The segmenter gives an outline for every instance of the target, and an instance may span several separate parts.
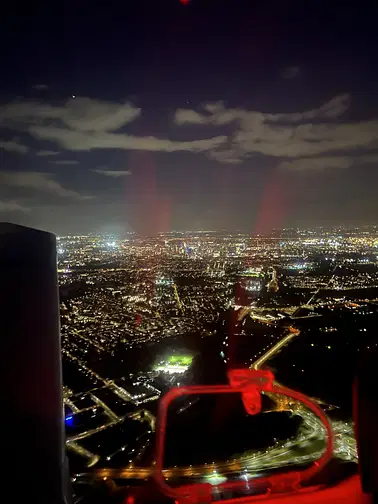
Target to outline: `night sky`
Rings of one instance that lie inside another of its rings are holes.
[[[239,230],[254,232],[293,226],[378,224],[378,9],[361,0],[348,8],[338,1],[194,0],[183,2],[176,0],[73,1],[27,4],[15,1],[2,8],[0,87],[0,219],[51,230],[57,234],[134,231],[145,234],[174,230]]]

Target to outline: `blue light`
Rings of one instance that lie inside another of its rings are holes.
[[[71,416],[67,416],[65,419],[65,423],[70,426],[73,425],[73,415],[69,415]]]

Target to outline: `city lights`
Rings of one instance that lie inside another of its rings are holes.
[[[74,381],[66,384],[64,399],[69,412],[64,419],[68,434],[67,448],[84,458],[98,477],[110,477],[114,469],[102,469],[98,461],[118,468],[122,478],[147,478],[150,470],[137,465],[152,445],[156,419],[149,409],[169,387],[184,386],[198,373],[194,359],[197,351],[185,350],[184,337],[195,338],[199,358],[208,341],[215,345],[213,353],[226,368],[271,366],[279,370],[278,379],[291,380],[294,389],[312,379],[312,362],[336,361],[342,345],[356,345],[356,351],[375,348],[370,336],[374,317],[378,316],[378,306],[374,300],[368,300],[365,293],[378,287],[378,270],[376,262],[376,240],[364,234],[342,233],[339,229],[317,236],[312,232],[286,230],[278,240],[267,236],[254,239],[246,235],[203,233],[145,238],[129,235],[124,239],[115,240],[100,236],[72,236],[59,238],[58,262],[61,291],[61,325],[63,362],[86,383],[77,389]],[[300,419],[302,427],[290,440],[276,440],[263,450],[252,450],[251,455],[240,454],[235,460],[227,462],[210,460],[212,473],[195,464],[167,469],[167,478],[196,476],[216,487],[233,474],[247,482],[264,469],[284,467],[289,463],[307,463],[318,458],[318,447],[324,440],[323,428],[294,403],[276,399],[275,411],[289,411]],[[357,460],[352,423],[333,423],[337,438],[336,457],[345,460]],[[196,408],[196,400],[180,404],[177,414],[184,416]],[[342,321],[347,321],[348,326],[360,339],[346,338],[342,328]],[[115,429],[127,423],[130,439],[118,434]],[[211,361],[201,364],[201,372],[207,374],[215,365]],[[135,352],[149,357],[147,366],[137,357],[130,357]],[[152,359],[148,352],[152,344],[159,356]],[[101,359],[109,359],[109,367],[100,367]],[[304,450],[300,456],[296,451],[299,447]]]

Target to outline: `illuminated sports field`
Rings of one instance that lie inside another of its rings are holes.
[[[191,363],[193,359],[193,357],[189,355],[173,355],[168,357],[167,362],[168,363],[172,365],[190,366]]]
[[[182,373],[186,371],[191,364],[193,357],[190,355],[172,355],[167,357],[165,361],[161,361],[153,368],[157,371],[162,371],[170,373]]]

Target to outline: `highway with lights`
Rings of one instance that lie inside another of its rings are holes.
[[[298,405],[292,413],[302,418],[302,424],[296,438],[282,442],[264,450],[235,455],[235,458],[221,462],[192,466],[167,468],[163,472],[166,480],[183,478],[202,479],[208,479],[239,474],[243,477],[252,478],[263,470],[274,469],[291,465],[296,465],[308,463],[319,459],[325,448],[325,429],[320,420],[307,410]],[[333,425],[336,443],[334,455],[344,460],[356,460],[357,456],[352,426],[343,422],[335,422]],[[97,469],[93,473],[81,476],[90,478],[101,479],[146,479],[152,475],[153,468],[134,467],[131,463],[129,467],[112,469],[107,468]]]
[[[276,354],[294,338],[300,335],[300,331],[297,329],[290,326],[287,331],[288,333],[276,344],[272,347],[266,352],[249,367],[252,369],[259,369],[266,361],[270,359]]]

